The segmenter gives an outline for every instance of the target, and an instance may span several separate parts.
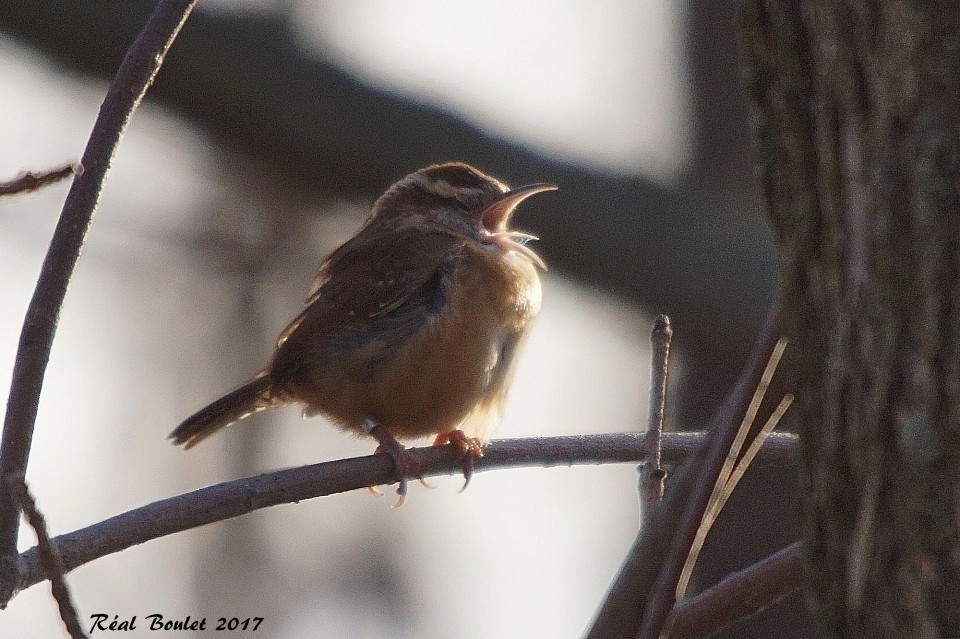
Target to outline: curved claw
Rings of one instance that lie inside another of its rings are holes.
[[[435,439],[433,445],[443,445],[448,443],[457,447],[461,450],[462,458],[462,470],[465,482],[460,490],[461,494],[469,485],[473,475],[475,461],[483,456],[483,447],[478,438],[469,437],[462,431],[458,429],[445,433],[439,434]]]
[[[406,498],[408,483],[408,477],[416,477],[420,482],[429,487],[422,476],[422,465],[419,459],[398,442],[389,431],[375,421],[367,419],[362,426],[363,430],[376,439],[379,445],[374,454],[388,455],[393,462],[398,483],[397,493],[399,497],[397,503],[392,507],[397,508],[402,506]]]

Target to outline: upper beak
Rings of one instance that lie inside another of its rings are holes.
[[[482,214],[482,224],[489,232],[496,232],[505,231],[507,223],[512,213],[519,203],[531,195],[546,191],[557,190],[557,186],[550,184],[538,183],[512,189],[506,193],[498,200],[486,208]]]

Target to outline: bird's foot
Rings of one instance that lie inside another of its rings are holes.
[[[394,436],[382,426],[374,420],[366,420],[362,426],[363,430],[376,439],[379,444],[374,454],[386,455],[390,457],[394,464],[398,486],[397,490],[398,500],[393,507],[398,508],[402,506],[406,498],[409,477],[416,477],[425,487],[432,488],[422,476],[423,470],[420,460],[396,440]],[[374,494],[382,494],[373,485],[367,488]]]
[[[483,448],[479,439],[467,436],[462,430],[457,429],[437,435],[433,443],[434,446],[449,444],[453,445],[460,449],[462,457],[462,469],[465,482],[460,492],[464,491],[470,483],[473,474],[475,462],[483,456]]]

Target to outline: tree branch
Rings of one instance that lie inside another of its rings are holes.
[[[756,390],[780,335],[780,308],[778,302],[770,311],[749,360],[727,400],[712,421],[714,426],[703,463],[698,467],[696,480],[676,529],[661,528],[658,533],[672,536],[668,553],[662,560],[655,586],[646,602],[639,637],[653,639],[659,636],[676,601],[677,584],[716,485],[749,408]]]
[[[22,476],[8,476],[6,483],[18,506],[22,511],[26,520],[35,531],[38,541],[37,550],[41,567],[51,583],[51,589],[65,627],[72,639],[86,639],[87,636],[82,627],[65,578],[65,567],[61,556],[55,544],[51,542],[46,522],[27,486]]]
[[[27,467],[42,384],[66,290],[98,201],[101,188],[120,138],[133,112],[151,83],[175,37],[197,0],[163,0],[158,5],[127,53],[105,98],[81,161],[85,171],[75,179],[68,194],[25,317],[17,351],[0,446],[0,477],[24,475]],[[0,605],[7,603],[17,580],[17,540],[19,524],[19,512],[6,484],[0,481]]]
[[[676,606],[667,625],[670,629],[669,639],[696,639],[719,631],[736,622],[758,613],[779,601],[803,585],[805,575],[801,556],[803,544],[798,541],[739,572],[729,575],[719,583]]]
[[[663,571],[665,580],[668,571],[680,571],[699,523],[699,516],[694,517],[694,509],[707,503],[716,475],[707,469],[719,470],[727,453],[715,441],[725,441],[735,433],[749,402],[750,397],[777,338],[778,306],[771,310],[746,366],[724,405],[711,421],[713,427],[709,432],[710,445],[704,440],[690,451],[690,457],[672,476],[660,506],[653,513],[651,522],[642,528],[586,635],[587,639],[634,639],[644,619],[644,607],[650,605],[661,606],[673,593],[659,593],[660,602],[653,602],[658,575]],[[665,609],[668,614],[673,601]]]
[[[395,481],[391,462],[383,456],[374,455],[291,468],[226,482],[152,503],[53,539],[61,554],[67,571],[104,556],[156,538],[245,514],[263,508]],[[490,443],[475,468],[476,472],[512,467],[635,462],[643,458],[646,435],[633,433],[501,440]],[[451,446],[412,449],[422,462],[425,477],[461,472],[462,459]],[[770,438],[758,457],[758,463],[792,466],[796,464],[797,437],[789,434],[777,434]],[[663,434],[663,461],[675,464],[703,444],[706,434],[699,432]],[[35,585],[46,578],[36,547],[21,554],[23,571],[16,591]]]
[[[645,460],[640,470],[639,486],[641,510],[641,526],[651,520],[654,508],[662,499],[664,488],[665,473],[661,466],[664,411],[669,362],[669,352],[672,335],[672,330],[668,316],[661,314],[655,318],[651,336],[652,357],[651,364],[651,380],[647,444],[649,449]]]
[[[78,164],[68,164],[55,168],[37,172],[24,171],[11,180],[0,182],[0,196],[5,196],[32,192],[70,176],[82,173],[82,166]]]

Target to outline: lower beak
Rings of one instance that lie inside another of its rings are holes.
[[[482,225],[489,231],[495,233],[505,231],[508,220],[518,204],[531,195],[547,191],[556,190],[557,185],[538,183],[513,189],[504,194],[500,199],[486,208],[482,214]]]
[[[548,270],[546,265],[540,257],[531,249],[525,244],[531,240],[535,240],[540,239],[535,236],[519,232],[514,232],[505,231],[501,232],[492,233],[491,236],[496,244],[506,251],[515,251],[525,256],[534,264],[544,271]]]

